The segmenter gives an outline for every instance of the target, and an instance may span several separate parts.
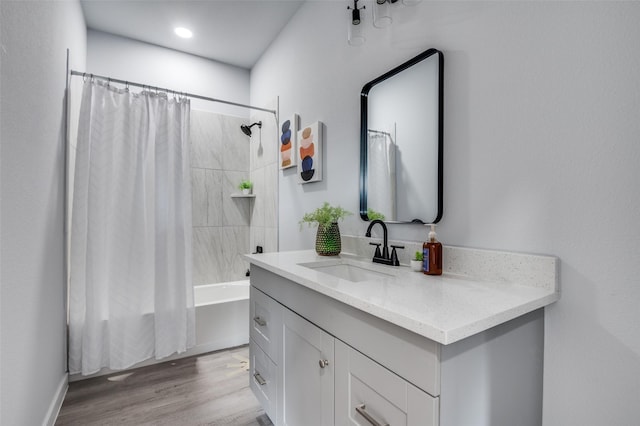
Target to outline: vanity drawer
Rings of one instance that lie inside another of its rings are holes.
[[[250,338],[273,360],[278,360],[282,329],[282,306],[270,297],[255,288],[251,285],[250,292]]]
[[[277,368],[275,364],[260,348],[253,339],[250,339],[250,387],[253,393],[259,401],[269,418],[274,420],[276,419],[277,377]]]
[[[431,396],[339,340],[335,341],[335,411],[336,425],[354,425],[369,426],[373,425],[414,426],[437,426],[439,422],[439,399]]]

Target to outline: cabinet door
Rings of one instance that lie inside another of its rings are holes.
[[[277,302],[260,291],[251,286],[250,291],[250,337],[276,364],[278,363],[280,342],[280,335],[282,324],[281,313],[284,308]]]
[[[279,367],[281,375],[277,415],[279,425],[297,426],[334,425],[334,338],[330,335],[291,311],[283,308],[282,343],[282,355]]]
[[[336,425],[381,426],[385,425],[402,426],[438,426],[438,398],[434,398],[354,349],[336,339],[335,346],[335,396],[336,400],[335,405]]]

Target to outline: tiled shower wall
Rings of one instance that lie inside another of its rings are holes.
[[[278,250],[278,221],[277,217],[278,195],[278,176],[279,172],[278,161],[280,143],[278,139],[278,124],[274,114],[267,112],[255,112],[251,118],[251,123],[262,121],[262,129],[254,127],[250,145],[250,173],[251,179],[254,183],[254,192],[256,196],[251,214],[250,235],[250,248],[253,253],[258,245],[262,246],[265,252],[274,252]],[[265,105],[265,108],[276,110],[277,106],[277,99],[270,105]]]
[[[190,134],[191,150],[192,204],[193,224],[193,285],[199,285],[244,279],[249,264],[242,259],[241,255],[250,251],[250,227],[253,201],[249,198],[231,198],[231,194],[240,192],[237,187],[241,180],[250,178],[250,140],[240,129],[240,125],[246,122],[246,119],[192,109]]]

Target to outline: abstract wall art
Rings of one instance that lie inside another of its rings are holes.
[[[322,134],[322,123],[318,121],[308,126],[303,126],[298,133],[299,148],[297,153],[298,157],[298,174],[300,183],[308,183],[322,181],[322,143],[323,139]]]
[[[298,114],[293,114],[288,118],[281,122],[280,129],[281,129],[280,142],[280,169],[286,169],[297,165],[297,157],[296,153],[297,145],[297,132]]]

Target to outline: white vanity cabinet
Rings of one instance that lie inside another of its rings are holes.
[[[431,396],[339,340],[336,340],[335,351],[336,362],[335,367],[335,425],[363,425],[424,426],[434,426],[438,424],[438,399]]]
[[[334,337],[302,318],[252,286],[250,292],[250,387],[270,418],[275,424],[294,426],[332,425],[334,417]]]
[[[438,399],[431,396],[274,300],[253,286],[251,290],[252,336],[250,344],[251,374],[251,388],[269,416],[277,425],[296,426],[361,425],[434,426],[438,424]],[[266,345],[275,356],[273,361],[263,349]],[[274,342],[280,342],[280,351],[274,348]]]
[[[255,396],[260,402],[268,416],[272,419],[276,419],[277,413],[278,387],[278,374],[277,363],[280,358],[282,327],[282,306],[270,297],[252,287],[250,291],[250,386]]]
[[[250,388],[262,406],[266,413],[270,418],[275,419],[277,414],[277,408],[276,404],[278,399],[277,393],[278,373],[277,367],[274,361],[269,358],[253,339],[250,339]]]
[[[288,309],[283,308],[282,337],[282,355],[279,366],[280,390],[278,397],[278,405],[277,424],[291,426],[311,426],[334,425],[334,337],[324,331]]]
[[[276,426],[351,425],[465,426],[536,426],[542,423],[542,370],[544,326],[542,309],[538,309],[451,344],[442,344],[349,305],[252,263],[251,274],[251,388]]]
[[[282,330],[282,313],[281,306],[273,299],[262,292],[255,289],[255,287],[250,287],[250,337],[265,353],[271,360],[277,360],[280,355],[280,350]]]

